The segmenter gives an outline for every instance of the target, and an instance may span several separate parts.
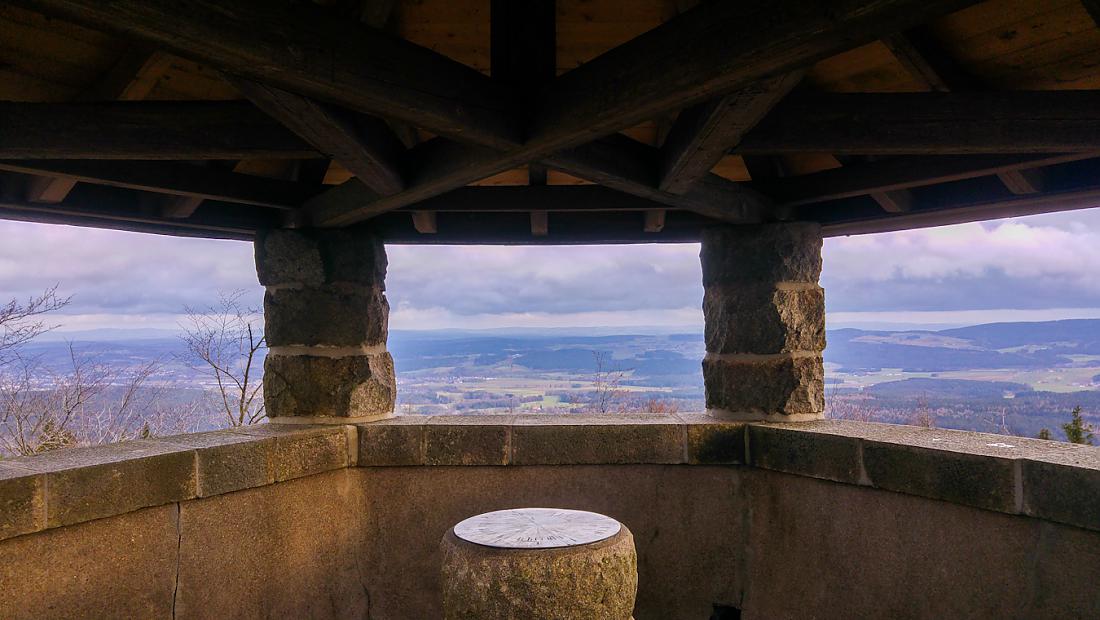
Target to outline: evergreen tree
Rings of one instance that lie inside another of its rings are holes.
[[[1072,412],[1072,418],[1070,422],[1062,425],[1062,429],[1070,443],[1090,445],[1093,445],[1094,433],[1094,429],[1092,425],[1084,422],[1081,413],[1081,406],[1076,406]]]

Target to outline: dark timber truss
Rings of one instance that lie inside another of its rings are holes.
[[[73,102],[0,102],[0,217],[186,235],[248,239],[259,228],[285,226],[342,227],[368,222],[388,241],[414,243],[624,243],[696,240],[710,222],[820,221],[829,235],[886,231],[1100,205],[1100,91],[992,92],[937,48],[925,24],[975,3],[962,0],[774,0],[770,2],[706,2],[566,73],[555,74],[555,0],[491,0],[491,75],[400,38],[385,28],[393,1],[319,3],[258,0],[13,0],[30,10],[133,40],[132,50],[93,91]],[[880,40],[928,92],[836,94],[816,92],[803,78],[814,62]],[[237,89],[242,101],[141,101],[142,72],[164,61],[159,49],[203,64]],[[839,167],[807,174],[782,174],[776,157],[800,153],[831,154]],[[240,172],[234,163],[243,159],[285,160],[294,173],[277,180]],[[658,118],[668,126],[658,148],[629,138],[620,132]],[[753,180],[737,182],[712,172],[720,159],[742,155]],[[491,176],[526,168],[528,183],[506,187],[475,185]],[[332,160],[352,175],[340,185],[321,184]],[[548,185],[552,173],[562,173],[591,184]]]

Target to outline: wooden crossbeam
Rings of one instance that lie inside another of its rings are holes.
[[[728,95],[701,103],[682,111],[670,131],[661,149],[661,172],[660,189],[675,194],[682,194],[690,191],[695,182],[706,176],[724,155],[740,141],[742,136],[759,122],[802,78],[803,71],[795,71],[781,76],[764,80]]]
[[[535,211],[556,212],[643,211],[660,210],[665,206],[659,203],[597,185],[570,186],[566,185],[544,186],[474,186],[462,188],[430,198],[401,212],[429,211],[443,213],[452,212],[517,213]]]
[[[109,187],[82,185],[59,204],[39,204],[13,199],[11,195],[23,182],[14,174],[0,174],[0,218],[27,221],[108,228],[173,235],[239,239],[251,239],[256,229],[275,225],[273,211],[225,203],[212,203],[214,207],[204,215],[200,214],[187,219],[176,219],[166,216],[158,210],[150,210],[143,196],[128,191]]]
[[[374,201],[364,194],[348,200],[348,191],[343,189],[331,199],[320,198],[310,206],[317,225],[336,226],[354,223],[423,200],[427,195],[444,192],[529,163],[689,105],[742,88],[769,76],[798,69],[821,59],[970,4],[971,0],[852,0],[838,4],[803,0],[781,0],[747,7],[741,2],[707,2],[555,79],[540,95],[527,140],[519,147],[504,149],[497,157],[474,153],[464,166],[451,165],[421,169],[418,182],[410,181],[405,192]]]
[[[179,162],[145,161],[47,160],[0,160],[0,170],[35,175],[46,175],[74,183],[81,182],[178,196],[236,203],[287,210],[292,210],[320,188],[309,184],[265,178]]]
[[[747,186],[707,173],[684,193],[674,194],[660,190],[656,185],[660,150],[617,134],[574,149],[557,153],[543,160],[549,166],[614,189],[668,205],[692,211],[716,219],[736,223],[759,222],[771,209],[770,201]]]
[[[828,152],[840,154],[926,154],[933,155],[1007,153],[1059,153],[1095,151],[1100,141],[1100,91],[1045,91],[1047,92],[835,94],[784,100],[733,149],[742,154],[763,154],[809,152]]]
[[[139,44],[127,49],[111,69],[77,97],[78,101],[103,101],[120,100],[133,101],[145,99],[154,88],[157,82],[169,68],[171,63],[171,56],[148,46]]]
[[[64,200],[75,186],[78,180],[72,178],[64,178],[41,176],[33,176],[28,183],[26,190],[26,201],[34,203],[56,204]]]
[[[893,190],[895,191],[875,192],[870,194],[871,198],[875,200],[884,211],[891,213],[903,213],[911,210],[914,200],[913,196],[908,190]]]
[[[879,193],[884,193],[998,174],[1018,170],[1024,170],[1100,156],[1099,152],[1051,156],[1031,155],[994,155],[929,157],[925,156],[911,156],[897,157],[804,175],[769,180],[764,178],[754,180],[753,185],[774,199],[778,206],[791,207]]]
[[[1036,194],[1042,192],[1045,186],[1043,171],[1036,169],[1015,169],[999,172],[997,175],[1000,180],[1011,193],[1022,195],[1027,194]]]
[[[324,154],[338,161],[371,190],[381,195],[391,195],[405,188],[401,172],[401,160],[405,148],[386,122],[373,117],[346,112],[329,105],[277,88],[242,79],[230,79],[233,85],[259,108]]]
[[[273,159],[307,159],[321,156],[316,150],[247,102],[136,102],[43,103],[0,102],[0,159],[179,159],[183,160],[264,158]]]
[[[236,0],[230,4],[217,0],[115,0],[15,0],[29,8],[95,28],[132,37],[233,74],[361,112],[397,119],[458,139],[507,149],[517,145],[521,134],[516,103],[510,89],[497,84],[475,70],[415,44],[335,14],[301,4],[260,0]]]

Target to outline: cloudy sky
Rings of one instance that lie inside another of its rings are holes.
[[[923,230],[825,240],[823,277],[830,326],[954,325],[1007,320],[1100,317],[1100,209]],[[701,328],[701,292],[697,244],[597,247],[465,247],[391,246],[388,292],[392,308],[391,326],[398,329],[613,326],[628,328],[651,326]],[[211,304],[219,291],[244,290],[247,301],[259,305],[263,293],[256,283],[251,244],[0,221],[0,299],[26,298],[54,284],[73,301],[57,321],[65,331],[105,328],[176,328],[184,307]]]

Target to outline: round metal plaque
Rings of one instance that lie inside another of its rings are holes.
[[[465,519],[454,527],[454,534],[462,540],[481,545],[499,548],[553,548],[583,545],[607,539],[617,534],[621,527],[619,522],[609,517],[592,512],[562,509],[536,508],[524,508],[490,512]]]

